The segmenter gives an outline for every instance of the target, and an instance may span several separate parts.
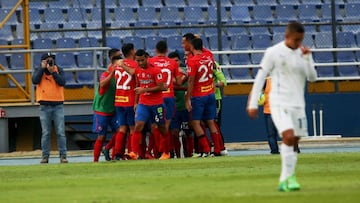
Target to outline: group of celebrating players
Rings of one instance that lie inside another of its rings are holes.
[[[163,160],[175,157],[202,157],[227,155],[222,134],[219,127],[221,103],[215,97],[215,88],[223,87],[226,83],[225,77],[214,60],[212,53],[204,47],[201,39],[192,33],[186,33],[181,40],[185,55],[186,68],[181,67],[181,58],[177,52],[168,53],[167,41],[160,41],[156,44],[155,56],[151,57],[144,49],[136,50],[132,43],[124,43],[121,50],[112,48],[109,52],[110,64],[107,70],[101,74],[99,86],[96,91],[93,104],[94,115],[93,122],[93,132],[98,134],[94,147],[94,162],[98,162],[102,151],[106,160],[136,159],[158,159]],[[103,147],[109,125],[114,134],[107,144]],[[207,128],[210,133],[210,137],[206,136]]]

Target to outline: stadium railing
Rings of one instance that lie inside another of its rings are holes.
[[[88,47],[86,48],[73,48],[51,49],[42,49],[20,50],[0,50],[0,54],[8,55],[13,54],[21,54],[30,53],[30,68],[18,69],[15,70],[1,65],[0,70],[0,76],[6,75],[15,85],[15,87],[6,87],[2,89],[18,89],[22,95],[23,93],[25,99],[16,100],[18,99],[7,98],[3,94],[0,98],[0,103],[25,102],[30,102],[31,104],[35,104],[35,86],[31,82],[31,87],[26,87],[27,81],[24,86],[18,81],[13,76],[13,74],[23,74],[26,82],[26,75],[30,74],[30,80],[35,67],[33,65],[34,55],[38,53],[49,53],[54,54],[64,52],[78,53],[83,52],[93,52],[93,63],[92,67],[62,67],[65,73],[74,72],[74,73],[86,71],[93,71],[94,75],[94,80],[93,84],[89,84],[93,87],[95,87],[98,76],[98,72],[106,69],[99,66],[98,60],[99,61],[103,59],[98,59],[100,52],[109,50],[111,48],[105,47]],[[82,91],[76,91],[78,92],[73,92],[74,96],[70,96],[76,100],[77,94]],[[76,89],[76,86],[65,86],[66,89]],[[77,87],[87,86],[85,85],[79,84]],[[89,91],[93,91],[92,87]]]
[[[335,66],[339,68],[341,68],[344,66],[360,66],[360,61],[355,61],[353,62],[344,62],[322,63],[314,63],[315,67],[319,68],[327,66]],[[238,54],[258,53],[262,54],[266,51],[264,50],[228,50],[226,51],[213,51],[211,52],[215,55]],[[358,74],[359,75],[349,76],[345,76],[323,77],[319,77],[318,76],[317,81],[330,81],[353,80],[360,80],[360,75]],[[315,49],[311,49],[311,52],[330,52],[334,53],[346,51],[360,51],[360,48],[356,47],[352,48],[329,48]],[[220,65],[220,66],[223,70],[225,69],[248,68],[246,69],[256,68],[260,68],[260,64],[250,64],[246,65]],[[236,79],[228,78],[227,82],[230,83],[251,83],[255,80],[253,79]]]

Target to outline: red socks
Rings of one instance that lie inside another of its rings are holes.
[[[134,152],[139,155],[141,154],[141,150],[142,146],[141,147],[142,139],[142,133],[138,131],[134,131],[134,132],[131,137],[131,148],[132,150],[130,151]]]
[[[198,137],[199,152],[208,153],[210,152],[210,146],[207,138],[206,135],[202,135]]]
[[[194,137],[190,135],[186,135],[185,137],[185,141],[186,155],[184,156],[188,157],[192,157],[192,156],[194,149]]]
[[[115,145],[114,147],[115,155],[123,155],[125,146],[125,135],[126,137],[125,133],[121,132],[117,132],[115,138],[116,136],[115,141]]]
[[[211,133],[211,137],[214,144],[214,154],[219,154],[222,148],[221,143],[222,143],[222,139],[220,134],[218,133]]]
[[[110,141],[109,141],[105,147],[106,150],[109,150],[114,147],[116,138],[116,133],[114,133]]]
[[[95,142],[94,147],[94,160],[92,161],[97,162],[99,161],[100,154],[102,149],[103,143],[103,141],[99,139],[98,138]]]

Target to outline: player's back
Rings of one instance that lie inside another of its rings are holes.
[[[167,86],[168,88],[167,90],[163,91],[163,96],[166,97],[174,97],[174,91],[173,84],[174,78],[178,75],[179,75],[178,65],[175,60],[169,58],[164,56],[156,56],[154,57],[149,59],[149,63],[153,65],[155,67],[160,68],[163,76],[163,80]]]
[[[204,53],[196,55],[195,56],[188,60],[188,72],[189,76],[194,76],[195,78],[194,83],[194,87],[193,91],[192,96],[205,96],[214,93],[214,87],[213,68],[214,62],[211,56],[210,57],[207,53]]]
[[[131,75],[123,69],[117,65],[115,73],[116,86],[115,105],[116,106],[134,106],[135,98],[135,93],[134,89],[136,85],[135,77]],[[133,60],[127,59],[123,59],[124,65],[125,65],[134,69],[137,68],[137,63]]]

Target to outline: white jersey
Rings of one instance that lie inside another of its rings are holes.
[[[260,65],[261,68],[258,72],[252,89],[250,102],[249,104],[249,108],[253,109],[258,107],[257,100],[265,81],[266,78],[269,74],[271,78],[271,89],[269,95],[269,101],[271,106],[292,107],[305,107],[304,91],[306,80],[312,81],[316,81],[316,72],[311,54],[303,55],[301,49],[299,48],[295,50],[291,49],[286,46],[284,41],[283,41],[273,46],[268,48],[265,53]]]

